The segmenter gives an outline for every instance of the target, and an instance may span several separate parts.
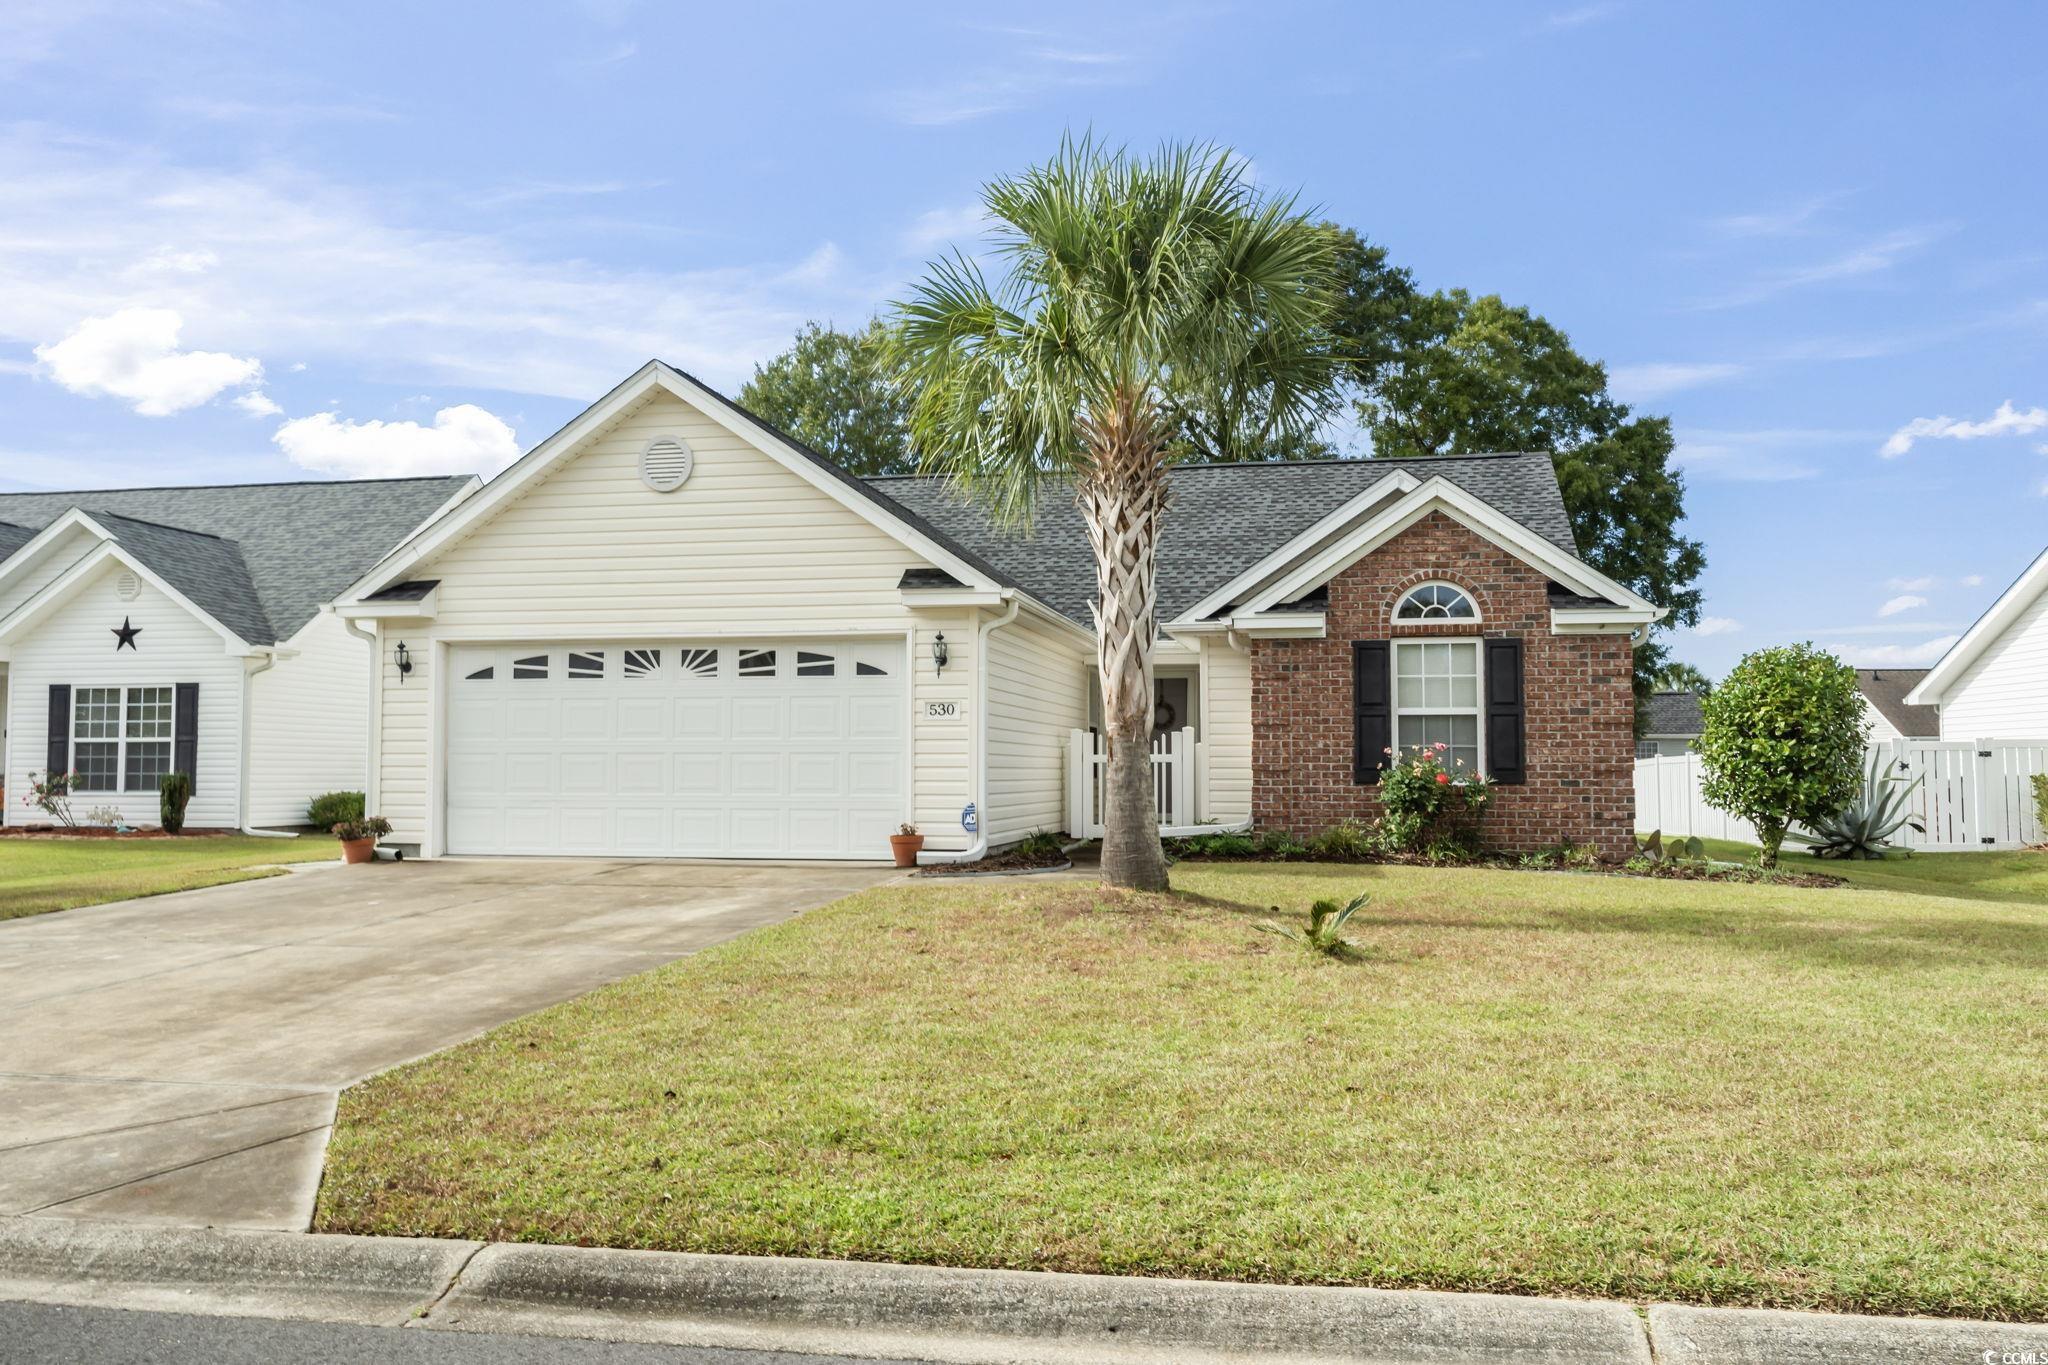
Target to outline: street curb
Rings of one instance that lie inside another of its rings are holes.
[[[914,1358],[960,1365],[1023,1365],[1027,1362],[1258,1361],[1492,1362],[1648,1365],[1651,1358],[1640,1317],[1626,1304],[1414,1291],[1282,1286],[1170,1279],[907,1266],[895,1264],[493,1244],[474,1259],[429,1325],[452,1329],[606,1336],[644,1342]]]
[[[438,1297],[484,1244],[473,1242],[178,1228],[33,1217],[0,1217],[0,1298],[86,1306],[343,1322],[371,1325],[402,1325]]]
[[[2048,1361],[2048,1326],[1951,1319],[1897,1318],[1759,1309],[1713,1308],[1660,1304],[1649,1309],[1649,1322],[1659,1361],[1678,1365],[1900,1365],[1982,1365],[1986,1362]]]

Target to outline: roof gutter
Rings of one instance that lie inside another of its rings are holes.
[[[979,816],[975,836],[966,849],[956,852],[922,853],[917,857],[920,865],[971,863],[985,856],[989,843],[988,827],[990,820],[987,750],[988,746],[988,641],[995,631],[1014,622],[1022,606],[1022,597],[1015,589],[1004,589],[1003,596],[1009,604],[1004,612],[983,622],[977,632],[975,662],[976,669],[973,761],[976,807]]]

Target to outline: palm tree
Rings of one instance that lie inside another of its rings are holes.
[[[897,313],[901,378],[912,394],[911,439],[929,469],[949,474],[1003,524],[1028,524],[1035,501],[1049,489],[1071,488],[1086,525],[1097,567],[1097,654],[1108,751],[1103,876],[1111,884],[1155,891],[1167,887],[1150,763],[1156,560],[1169,503],[1166,470],[1184,452],[1171,440],[1182,408],[1223,385],[1262,396],[1277,436],[1298,435],[1319,425],[1333,401],[1337,367],[1326,326],[1335,306],[1338,256],[1334,234],[1296,211],[1293,199],[1260,196],[1237,155],[1215,146],[1168,146],[1147,160],[1068,138],[1051,162],[984,188],[993,257],[1005,270],[995,285],[962,253],[936,262]]]

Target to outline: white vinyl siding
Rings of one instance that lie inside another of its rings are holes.
[[[1066,745],[1070,732],[1088,724],[1092,655],[1077,637],[1023,615],[992,632],[988,642],[988,811],[985,818],[991,848],[999,848],[1039,830],[1062,831],[1067,822],[1065,789]]]
[[[59,536],[39,553],[32,567],[22,567],[0,590],[0,620],[33,597],[102,542],[98,535],[75,525]]]
[[[365,790],[371,648],[331,612],[315,616],[283,648],[298,652],[251,678],[251,753],[249,823],[266,827],[304,824],[310,798],[335,790]]]
[[[135,600],[122,600],[114,587],[125,567],[111,560],[74,594],[13,643],[9,680],[5,822],[16,825],[47,818],[23,802],[30,772],[44,771],[50,684],[89,687],[172,687],[181,682],[200,686],[195,791],[185,817],[190,828],[232,827],[238,820],[242,659],[226,654],[223,638],[184,608],[145,583]],[[82,793],[70,803],[77,818],[99,805],[116,808],[131,825],[154,826],[160,822],[160,796],[153,790]],[[116,651],[113,630],[126,617],[140,628],[135,648]]]
[[[1198,815],[1210,823],[1234,823],[1250,819],[1252,808],[1252,688],[1250,654],[1223,641],[1205,640],[1202,653],[1203,709],[1202,751],[1205,761],[1201,780],[1206,784],[1206,794],[1198,793]]]
[[[970,802],[975,674],[976,609],[911,612],[898,595],[902,573],[927,562],[892,536],[685,403],[663,392],[586,439],[560,466],[438,554],[407,569],[406,577],[439,580],[435,621],[380,623],[381,701],[375,807],[395,825],[389,842],[433,847],[435,747],[442,742],[434,713],[433,646],[588,640],[690,640],[738,644],[837,636],[907,640],[911,654],[910,817],[925,831],[932,852],[966,847],[960,812]],[[664,434],[686,440],[695,455],[690,479],[672,492],[654,492],[641,480],[639,462],[648,441]],[[416,668],[402,684],[392,663],[392,646],[406,639]],[[943,630],[951,655],[942,676],[931,661],[932,638]],[[957,703],[954,718],[926,717],[931,700]]]
[[[1947,692],[1940,713],[1942,739],[1964,741],[1994,737],[2034,738],[2048,733],[2048,591],[2043,591],[1975,660]]]

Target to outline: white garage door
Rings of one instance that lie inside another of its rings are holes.
[[[755,644],[590,644],[452,649],[448,705],[447,842],[450,853],[855,858],[886,857],[888,836],[905,817],[907,704],[902,643],[774,642]]]

